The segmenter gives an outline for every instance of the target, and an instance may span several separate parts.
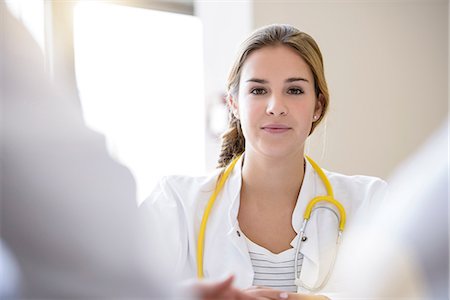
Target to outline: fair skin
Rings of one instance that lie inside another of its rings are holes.
[[[233,276],[231,276],[224,280],[214,283],[197,282],[187,288],[199,299],[204,300],[282,300],[291,299],[287,293],[271,289],[266,289],[254,288],[242,291],[232,286]],[[311,298],[303,298],[307,300]]]
[[[313,75],[308,65],[294,50],[286,46],[266,46],[251,53],[243,64],[238,94],[230,99],[233,112],[240,120],[246,143],[245,159],[242,170],[241,202],[238,217],[240,227],[249,239],[274,253],[279,253],[291,248],[290,244],[296,235],[291,223],[293,211],[302,185],[304,174],[304,146],[314,121],[322,112],[322,98],[315,93]],[[270,299],[280,299],[278,291],[277,298],[270,298],[274,290],[266,288],[259,288],[246,291],[257,296],[266,296]],[[298,294],[289,294],[289,299],[324,299],[324,297]]]

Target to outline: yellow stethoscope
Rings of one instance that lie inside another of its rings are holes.
[[[317,196],[310,201],[307,206],[304,213],[304,218],[297,242],[294,267],[295,275],[295,284],[299,287],[315,292],[320,290],[325,286],[328,281],[336,259],[338,249],[344,229],[346,220],[346,214],[343,205],[335,199],[332,187],[328,179],[321,168],[310,158],[306,156],[313,168],[319,176],[325,186],[327,193],[325,196]],[[305,284],[300,280],[300,275],[298,269],[298,262],[301,243],[304,241],[304,234],[311,215],[312,211],[320,208],[329,209],[335,214],[339,222],[339,227],[335,250],[332,262],[328,271],[322,283],[317,286],[312,287]],[[238,156],[233,160],[225,170],[220,179],[207,204],[202,218],[197,245],[197,277],[200,279],[204,277],[203,268],[203,258],[206,227],[209,216],[214,203],[240,156]],[[337,209],[339,213],[339,217],[335,211],[325,206],[313,207],[320,202],[327,202],[333,204]]]

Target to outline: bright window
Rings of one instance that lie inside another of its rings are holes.
[[[21,20],[27,29],[31,34],[40,47],[43,53],[45,49],[44,26],[44,0],[15,0],[13,1],[7,1],[5,2],[7,6],[10,11],[17,19]]]
[[[111,154],[130,169],[135,176],[139,203],[150,193],[159,177],[168,174],[195,174],[204,172],[205,166],[204,150],[205,146],[203,79],[202,29],[200,21],[196,17],[117,5],[86,1],[78,4],[75,9],[74,26],[76,73],[85,120],[88,126],[106,136]]]

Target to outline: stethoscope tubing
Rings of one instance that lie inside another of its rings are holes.
[[[322,169],[310,158],[306,156],[313,168],[319,176],[325,186],[327,192],[327,196],[318,196],[312,199],[308,204],[304,213],[304,218],[297,242],[294,266],[295,272],[295,283],[297,286],[308,290],[314,292],[321,290],[327,283],[331,275],[335,262],[342,235],[345,227],[346,219],[346,215],[344,207],[339,201],[335,199],[332,187],[328,179]],[[298,262],[301,244],[311,215],[313,210],[324,208],[332,210],[336,216],[339,222],[339,230],[332,262],[324,279],[320,285],[316,287],[309,287],[300,280],[300,275],[298,271]],[[217,184],[207,204],[202,218],[197,245],[197,277],[200,279],[204,278],[203,263],[204,247],[207,223],[212,208],[217,197],[224,185],[240,156],[234,158],[234,159],[220,176]],[[320,202],[326,202],[330,203],[336,207],[339,213],[339,217],[335,211],[328,207],[323,206],[315,208],[316,204]]]

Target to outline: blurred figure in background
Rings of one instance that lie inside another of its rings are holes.
[[[0,273],[1,277],[0,294],[1,299],[60,299],[64,298],[77,299],[129,299],[141,298],[150,299],[187,298],[198,296],[202,299],[254,299],[248,296],[242,298],[240,292],[232,287],[232,277],[218,283],[204,284],[197,283],[175,293],[176,282],[165,267],[163,255],[159,253],[151,235],[152,230],[140,215],[136,205],[134,180],[130,172],[110,158],[106,150],[104,138],[85,127],[75,95],[70,95],[49,84],[44,68],[44,59],[37,45],[22,25],[10,15],[3,3],[0,3],[1,23],[0,31],[1,109],[1,224]]]

